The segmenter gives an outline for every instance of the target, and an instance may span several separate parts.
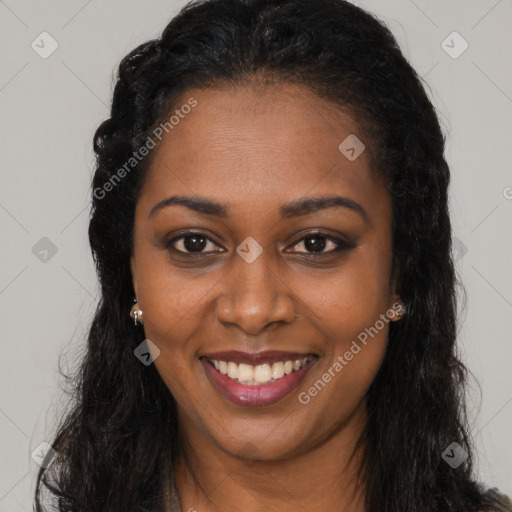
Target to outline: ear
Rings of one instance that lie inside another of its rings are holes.
[[[137,288],[136,269],[135,260],[134,256],[131,256],[130,260],[130,264],[132,279],[132,283],[134,291],[135,297],[137,297]]]
[[[399,321],[403,315],[403,311],[405,307],[399,295],[395,290],[395,283],[393,283],[392,292],[390,295],[387,317],[392,321]],[[402,313],[402,315],[399,314]]]

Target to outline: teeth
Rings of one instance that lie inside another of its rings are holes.
[[[227,374],[231,379],[235,379],[238,378],[238,366],[236,363],[232,362],[228,362],[227,365]]]
[[[253,380],[254,380],[259,383],[265,383],[270,382],[271,378],[272,380],[270,365],[268,364],[262,364],[264,365],[259,365],[255,367],[254,372],[254,376]]]
[[[278,379],[284,376],[285,372],[284,365],[282,362],[277,362],[272,365],[272,378],[274,379]]]
[[[210,360],[213,364],[217,371],[240,383],[247,385],[259,385],[273,382],[300,369],[305,366],[309,359],[307,356],[300,360],[291,360],[280,362],[276,362],[272,364],[267,363],[254,366],[247,364],[238,364],[230,361]]]
[[[249,381],[253,380],[253,368],[251,365],[245,364],[242,364],[238,365],[238,373],[237,378],[241,381]]]

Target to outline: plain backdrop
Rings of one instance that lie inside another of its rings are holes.
[[[62,352],[64,368],[74,366],[83,349],[85,336],[99,294],[87,237],[90,184],[93,167],[92,138],[97,125],[107,117],[115,69],[122,57],[140,43],[157,36],[185,2],[174,0],[46,0],[0,0],[1,65],[0,70],[0,222],[1,232],[0,305],[2,329],[0,368],[0,512],[31,511],[38,453],[41,443],[51,440],[52,429],[66,400],[59,390],[58,359]],[[480,479],[512,496],[512,337],[510,331],[512,308],[512,15],[512,0],[371,0],[354,2],[379,16],[395,34],[407,58],[426,81],[447,138],[446,155],[452,171],[450,202],[454,233],[457,269],[467,291],[467,308],[461,311],[459,345],[463,358],[479,384],[473,383],[469,399],[473,435],[477,442]]]

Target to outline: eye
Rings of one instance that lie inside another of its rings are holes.
[[[195,232],[189,232],[173,239],[166,243],[166,248],[171,248],[180,253],[189,254],[194,254],[192,253],[201,254],[215,252],[222,252],[222,250],[203,250],[209,246],[216,246],[216,245],[211,238],[201,233]]]
[[[307,235],[291,246],[291,252],[303,253],[307,256],[321,256],[343,251],[355,247],[342,239],[320,232],[314,232]],[[170,248],[176,252],[187,255],[198,254],[207,254],[225,252],[208,236],[199,232],[188,232],[168,241],[165,245],[166,249]],[[300,250],[301,246],[305,251]]]
[[[315,256],[320,255],[329,254],[349,249],[351,246],[344,241],[335,237],[319,232],[311,233],[304,237],[297,243],[292,246],[292,248],[302,247],[307,250],[305,251],[296,250],[291,252],[303,252],[307,255]]]

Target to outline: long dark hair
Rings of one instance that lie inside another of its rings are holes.
[[[188,89],[240,84],[254,76],[267,83],[298,83],[351,112],[361,125],[372,159],[372,168],[392,197],[393,276],[408,313],[400,322],[390,323],[388,353],[367,395],[368,421],[360,440],[364,455],[361,473],[367,512],[487,511],[508,510],[495,489],[487,491],[474,480],[471,442],[466,417],[464,391],[468,371],[456,354],[456,287],[458,283],[451,254],[451,230],[447,200],[450,172],[444,157],[444,139],[434,107],[429,100],[421,80],[404,57],[390,31],[372,15],[342,0],[205,0],[189,3],[167,26],[160,37],[136,47],[120,64],[109,118],[98,127],[93,140],[97,163],[93,181],[89,239],[101,286],[101,297],[89,332],[87,350],[76,374],[72,378],[71,403],[51,444],[57,453],[48,468],[39,471],[36,493],[36,511],[41,512],[46,494],[60,511],[163,511],[162,489],[169,479],[180,449],[175,402],[154,366],[143,366],[132,353],[144,339],[143,327],[134,327],[128,315],[134,295],[129,262],[132,253],[135,205],[151,156],[126,166],[156,128],[178,106],[176,99]],[[466,460],[456,469],[442,455],[454,441],[468,454]]]

